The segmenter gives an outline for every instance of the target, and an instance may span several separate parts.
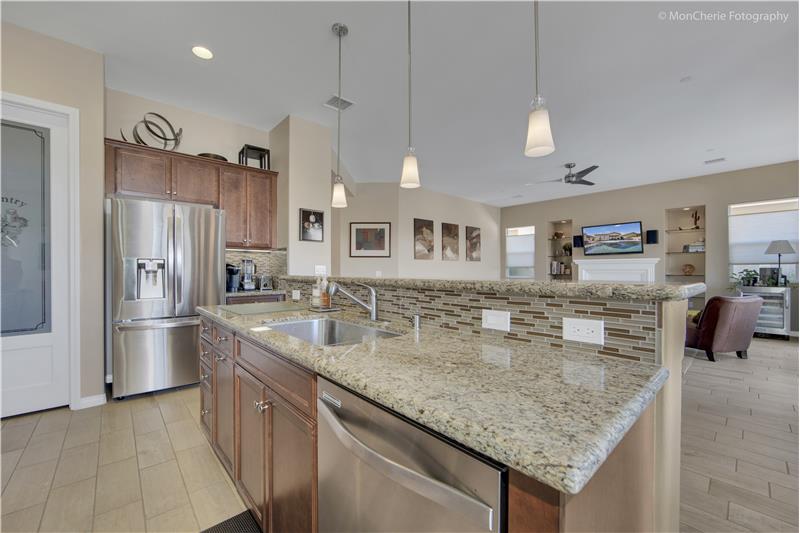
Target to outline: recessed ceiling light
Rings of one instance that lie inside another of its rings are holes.
[[[562,223],[567,223],[567,221],[565,220],[561,220],[560,223],[564,224]]]
[[[193,54],[199,58],[206,60],[210,60],[214,57],[212,52],[208,48],[201,46],[194,46],[192,49]]]
[[[686,207],[682,208],[683,211],[688,211],[692,208]]]

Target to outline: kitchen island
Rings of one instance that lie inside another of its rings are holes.
[[[270,328],[270,323],[320,317],[300,305],[295,309],[260,313],[250,305],[246,313],[237,313],[235,305],[197,309],[225,334],[212,337],[212,343],[232,335],[236,342],[230,349],[233,359],[246,371],[259,372],[257,350],[312,377],[318,374],[510,468],[508,531],[541,528],[555,530],[620,527],[645,530],[655,528],[654,478],[658,467],[654,408],[649,408],[670,375],[664,365],[597,355],[579,344],[563,343],[559,347],[522,343],[489,332],[467,333],[444,329],[433,323],[413,332],[407,315],[386,312],[377,326],[400,335],[343,346],[317,346]],[[679,302],[698,287],[642,287],[647,301]],[[316,412],[311,384],[310,397],[298,403],[292,396],[304,396],[286,388],[283,393],[300,408],[307,423],[315,423]],[[346,306],[335,318],[357,324],[369,323],[364,313]],[[577,307],[599,307],[600,301],[576,301]],[[594,284],[580,289],[610,297]],[[235,477],[236,451],[226,453]],[[628,303],[638,290],[629,286],[623,293]],[[531,299],[555,297],[527,294]],[[618,306],[606,314],[621,314]],[[616,487],[601,486],[613,479]],[[316,488],[309,486],[311,501]],[[627,509],[627,513],[613,513],[617,509]]]

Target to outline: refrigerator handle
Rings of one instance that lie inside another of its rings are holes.
[[[178,216],[176,208],[175,221],[175,278],[176,308],[182,304],[183,267],[183,219]]]

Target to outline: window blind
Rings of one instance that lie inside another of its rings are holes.
[[[798,210],[736,215],[729,216],[729,261],[731,265],[777,264],[777,254],[764,254],[771,240],[788,240],[795,250],[799,250],[798,245]],[[798,263],[798,254],[783,254],[780,261],[784,264]]]

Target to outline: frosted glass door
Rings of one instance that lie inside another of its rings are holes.
[[[25,335],[51,332],[50,211],[50,166],[49,162],[50,146],[50,134],[49,129],[3,120],[2,125],[2,228],[0,252],[2,267],[2,313],[0,320],[3,336]]]

